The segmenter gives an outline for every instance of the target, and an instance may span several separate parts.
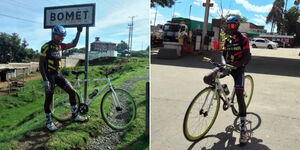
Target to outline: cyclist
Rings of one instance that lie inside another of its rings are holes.
[[[76,95],[75,91],[72,86],[60,73],[62,65],[61,59],[62,55],[62,51],[76,46],[78,42],[82,28],[83,27],[77,27],[77,33],[75,38],[72,42],[68,44],[62,43],[66,35],[66,31],[64,27],[60,25],[56,25],[52,30],[52,40],[44,44],[41,49],[40,58],[39,68],[43,79],[43,85],[45,89],[45,98],[44,109],[46,116],[46,128],[50,131],[54,131],[58,129],[52,121],[50,105],[52,105],[52,101],[55,87],[57,85],[69,94],[72,116],[73,121],[82,122],[88,119],[77,114],[77,108],[76,101],[75,97]]]
[[[238,30],[240,23],[239,19],[235,16],[230,16],[226,21],[229,33],[226,37],[225,40],[223,47],[223,55],[227,64],[230,64],[236,67],[238,69],[232,70],[225,68],[223,69],[223,73],[226,75],[231,74],[234,80],[235,89],[238,103],[239,107],[240,126],[241,130],[240,135],[240,144],[246,144],[248,140],[246,134],[246,128],[245,124],[246,118],[246,104],[245,104],[243,92],[244,92],[244,74],[246,65],[247,65],[251,58],[251,56],[249,44],[249,39],[245,36],[241,34]],[[212,80],[216,74],[215,69],[214,70],[214,71],[206,76],[204,78],[204,82],[208,84],[213,84]],[[221,61],[224,62],[224,60]]]

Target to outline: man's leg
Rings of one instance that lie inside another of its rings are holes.
[[[70,82],[69,82],[61,75],[59,75],[55,80],[55,81],[58,85],[60,87],[66,92],[69,94],[69,98],[71,106],[72,117],[74,121],[83,122],[87,120],[87,118],[85,117],[81,117],[83,116],[78,115],[76,97],[76,92]]]
[[[50,108],[52,104],[53,94],[52,92],[47,91],[46,90],[45,95],[44,110],[46,115],[47,123],[51,122],[51,110]]]
[[[246,105],[244,99],[244,68],[240,68],[236,70],[233,70],[231,73],[232,77],[233,76],[235,84],[235,90],[237,98],[237,100],[239,107],[240,126],[240,142],[241,144],[245,144],[247,141],[248,140],[246,134],[246,128],[245,124],[246,118]]]
[[[52,121],[51,109],[52,101],[53,97],[54,85],[50,83],[50,89],[45,89],[45,98],[44,109],[46,116],[46,127],[49,131],[53,131],[57,130],[57,128]]]
[[[77,112],[76,93],[72,86],[70,85],[66,85],[64,89],[69,95],[70,105],[71,103],[71,108],[72,116],[73,118],[77,116]]]

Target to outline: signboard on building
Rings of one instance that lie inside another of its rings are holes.
[[[95,26],[95,4],[83,4],[81,5],[71,5],[65,6],[49,7],[45,7],[44,10],[44,28],[51,28],[55,26],[56,25],[62,25],[66,27],[88,26]]]

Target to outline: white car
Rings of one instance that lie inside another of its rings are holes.
[[[250,43],[253,49],[254,48],[267,48],[271,49],[279,47],[278,46],[278,44],[267,39],[259,38],[254,38],[254,39],[250,41]]]

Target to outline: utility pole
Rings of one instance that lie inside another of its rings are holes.
[[[129,28],[129,32],[128,36],[129,34],[128,38],[128,42],[127,47],[128,45],[128,51],[130,51],[130,43],[131,37],[130,39],[131,35],[131,24],[129,22],[128,26]]]
[[[285,7],[285,14],[287,10],[287,6],[288,0],[286,0]]]
[[[209,9],[209,8],[213,6],[214,5],[210,4],[210,0],[206,0],[206,3],[203,3],[203,6],[205,6],[205,14],[203,28],[202,34],[201,49],[202,51],[204,48],[204,41],[206,38],[208,26]]]
[[[155,26],[157,14],[157,7],[155,7],[156,9],[154,21],[154,26]]]
[[[175,16],[175,7],[176,3],[182,3],[179,1],[175,0],[174,3],[173,8],[174,6],[172,18],[176,17]]]
[[[131,22],[132,23],[128,24],[129,28],[129,34],[128,45],[128,49],[129,53],[131,53],[132,47],[132,42],[133,28],[133,24],[134,26],[133,21],[134,17],[137,17],[135,16],[131,16],[130,19],[131,17]]]
[[[191,19],[191,11],[192,5],[190,5],[189,12],[189,19]]]

